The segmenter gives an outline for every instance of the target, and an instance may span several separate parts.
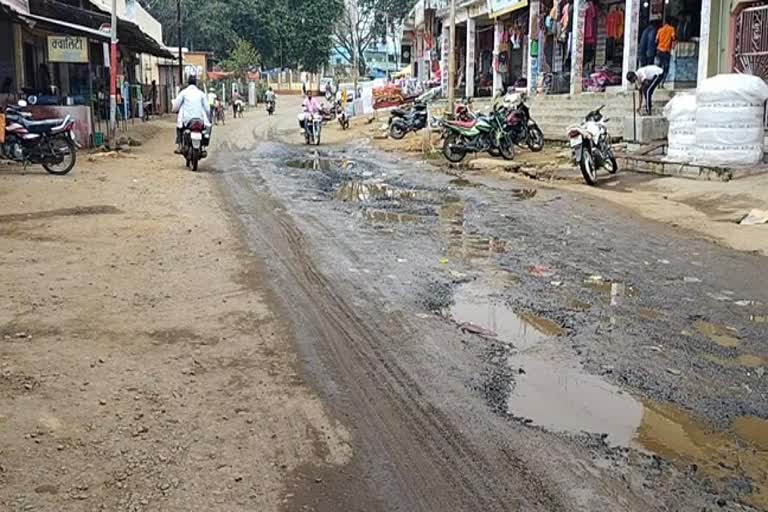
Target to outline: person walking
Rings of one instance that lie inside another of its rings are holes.
[[[648,65],[640,68],[633,72],[631,71],[627,73],[626,77],[629,82],[635,85],[640,92],[640,103],[638,109],[638,113],[643,113],[643,105],[645,101],[645,113],[650,116],[652,113],[652,98],[653,94],[663,79],[664,75],[664,71],[661,67],[654,65]]]
[[[663,70],[663,75],[661,79],[661,87],[663,88],[669,69],[672,49],[676,40],[676,19],[670,16],[656,34],[657,54],[659,65]]]
[[[654,60],[656,56],[656,50],[657,46],[656,39],[658,28],[658,22],[654,20],[649,23],[642,33],[639,47],[640,57],[640,67],[654,64]]]

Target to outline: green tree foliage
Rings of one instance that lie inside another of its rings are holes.
[[[230,53],[228,58],[222,62],[222,68],[228,71],[234,72],[237,78],[244,78],[249,71],[258,66],[260,59],[259,53],[247,39],[239,38],[234,48]]]
[[[311,71],[317,71],[327,60],[334,43],[332,29],[342,10],[344,0],[207,0],[203,1],[181,0],[182,22],[182,45],[197,50],[212,50],[218,57],[229,56],[242,40],[248,42],[258,52],[262,64],[267,67],[299,67]],[[150,13],[163,23],[164,42],[170,46],[178,46],[176,14],[176,0],[143,0]]]

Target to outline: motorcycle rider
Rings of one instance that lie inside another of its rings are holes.
[[[172,102],[173,110],[178,112],[177,121],[177,130],[176,141],[177,147],[175,153],[181,155],[182,145],[182,136],[183,130],[187,123],[194,119],[200,119],[204,122],[206,129],[209,133],[207,139],[210,139],[210,131],[211,123],[209,117],[210,106],[205,93],[197,87],[197,77],[191,74],[188,79],[188,84]]]
[[[302,104],[302,107],[305,114],[300,122],[300,126],[303,133],[305,129],[305,125],[304,120],[307,114],[311,116],[320,112],[320,107],[316,100],[313,97],[311,91],[307,91],[306,96]]]
[[[265,101],[267,105],[272,104],[272,106],[273,110],[274,110],[276,103],[276,95],[272,88],[273,87],[269,87],[265,94]]]

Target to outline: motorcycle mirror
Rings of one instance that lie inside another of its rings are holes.
[[[28,104],[26,100],[20,99],[18,102],[18,106],[23,108],[28,106]]]

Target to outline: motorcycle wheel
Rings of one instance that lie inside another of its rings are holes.
[[[501,151],[497,148],[490,148],[488,151],[489,154],[493,157],[498,157],[502,156],[502,155]]]
[[[406,128],[399,122],[395,122],[391,124],[389,132],[391,137],[396,140],[400,140],[403,139],[407,132]]]
[[[197,149],[193,148],[191,151],[191,160],[190,158],[191,169],[193,172],[197,172],[198,168],[198,164],[201,156],[200,151],[201,150]]]
[[[54,152],[61,155],[61,160],[54,163],[50,162],[43,162],[42,165],[47,172],[54,175],[64,175],[70,172],[75,165],[76,161],[76,147],[73,141],[68,137],[60,137],[51,141],[51,145]]]
[[[529,129],[527,144],[529,148],[532,152],[538,152],[542,150],[544,146],[544,138],[543,133],[539,127],[534,124]]]
[[[608,153],[606,161],[604,162],[604,166],[610,174],[614,174],[618,172],[618,165],[614,156],[611,151],[610,153]]]
[[[593,186],[597,184],[597,171],[593,157],[590,150],[587,148],[582,148],[582,157],[580,163],[580,169],[585,180],[588,185]]]
[[[502,157],[506,160],[513,160],[515,157],[515,152],[514,145],[508,137],[506,137],[501,141],[501,145],[498,149],[498,151]]]
[[[455,133],[451,133],[445,137],[442,150],[443,154],[448,161],[454,163],[460,162],[466,157],[466,152],[455,147],[459,141],[459,136]]]

